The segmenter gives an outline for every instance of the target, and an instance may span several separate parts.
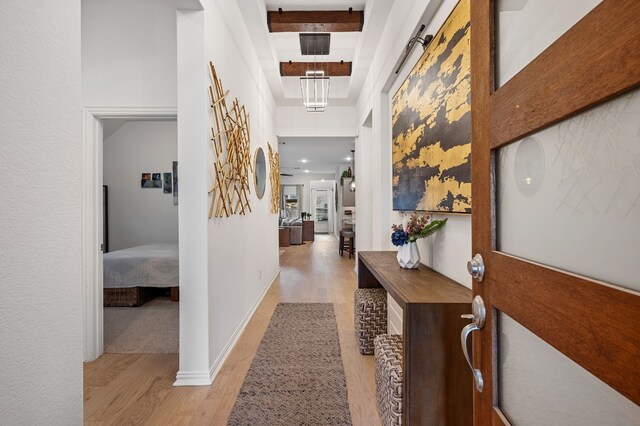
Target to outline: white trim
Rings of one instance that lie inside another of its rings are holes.
[[[173,107],[84,107],[82,119],[82,271],[84,354],[84,361],[91,361],[103,354],[103,303],[102,280],[102,253],[100,249],[102,242],[102,200],[101,191],[103,179],[102,172],[102,146],[103,140],[102,119],[177,119],[177,108]]]
[[[119,107],[87,107],[83,108],[84,113],[88,113],[97,118],[104,119],[106,118],[111,119],[177,119],[177,107],[131,107],[121,106]]]
[[[239,339],[247,325],[268,292],[274,283],[281,271],[279,266],[270,282],[256,299],[251,307],[228,341],[218,357],[213,363],[208,373],[206,372],[178,372],[176,379],[173,386],[195,386],[210,385],[218,374],[221,368]]]
[[[103,180],[100,171],[96,169],[97,160],[102,156],[98,154],[102,141],[102,128],[100,120],[96,119],[92,114],[83,110],[82,131],[83,142],[82,147],[82,271],[84,352],[84,360],[89,361],[98,357],[103,351],[103,328],[102,309],[96,309],[96,306],[102,307],[102,293],[96,290],[96,282],[99,278],[100,268],[100,251],[91,249],[99,246],[97,230],[96,203],[97,189]]]
[[[191,372],[179,371],[176,376],[176,380],[172,386],[207,386],[211,384],[212,380],[211,371],[197,371]]]

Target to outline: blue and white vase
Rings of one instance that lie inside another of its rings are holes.
[[[402,268],[409,269],[415,269],[419,267],[420,261],[420,256],[418,248],[416,242],[409,242],[399,247],[397,258],[399,264]]]

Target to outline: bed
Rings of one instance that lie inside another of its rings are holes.
[[[115,251],[104,254],[104,306],[140,306],[153,298],[163,291],[169,291],[173,301],[178,301],[179,295],[179,276],[178,243],[159,243],[157,244],[148,244]]]

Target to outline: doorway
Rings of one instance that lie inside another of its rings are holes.
[[[104,227],[103,186],[104,120],[177,120],[177,112],[175,108],[85,108],[83,112],[83,195],[82,200],[83,222],[83,261],[84,351],[85,361],[92,361],[104,352],[103,278],[104,274],[103,261],[104,238],[103,231]]]
[[[177,124],[175,119],[155,120],[103,119],[103,198],[105,202],[103,245],[103,283],[104,353],[178,353],[179,299],[177,141]]]
[[[320,186],[326,182],[317,182],[312,181],[311,184],[312,187],[311,192],[311,210],[312,218],[315,222],[315,233],[324,234],[334,234],[334,220],[335,216],[334,199],[334,189],[328,188],[323,188]],[[335,187],[335,181],[329,181],[328,184]],[[319,187],[314,188],[314,184]]]

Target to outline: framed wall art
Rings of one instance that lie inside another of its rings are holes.
[[[163,193],[167,194],[171,194],[172,192],[172,173],[166,172],[164,173],[163,174]]]
[[[461,0],[449,16],[406,79],[395,94],[392,101],[392,116],[393,210],[420,211],[471,213],[471,120],[470,97],[470,0]]]

